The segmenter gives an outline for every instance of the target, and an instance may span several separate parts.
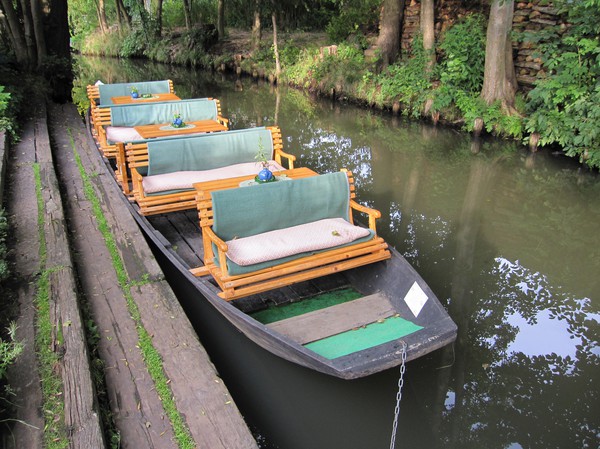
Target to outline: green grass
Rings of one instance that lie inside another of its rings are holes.
[[[40,245],[40,264],[41,272],[37,282],[37,293],[35,302],[37,307],[36,334],[35,342],[40,370],[43,398],[43,414],[45,422],[43,435],[44,449],[62,449],[68,447],[69,443],[64,423],[64,405],[62,377],[54,370],[59,361],[59,355],[52,349],[53,343],[59,347],[62,343],[62,334],[58,334],[56,343],[52,341],[52,332],[53,324],[50,317],[50,291],[49,276],[54,272],[63,269],[63,267],[46,267],[47,257],[47,248],[44,230],[45,212],[39,163],[34,163],[33,168],[35,181],[38,210],[38,229]]]
[[[140,281],[131,281],[125,269],[123,261],[119,253],[116,242],[101,208],[100,201],[95,192],[89,176],[84,168],[76,148],[74,140],[69,130],[70,140],[76,162],[83,182],[85,195],[92,206],[93,213],[110,254],[113,266],[117,275],[119,284],[122,289],[131,317],[135,322],[139,340],[138,346],[141,352],[148,370],[155,384],[156,389],[166,414],[171,423],[177,443],[181,449],[193,449],[196,445],[182,416],[177,409],[172,391],[169,386],[169,382],[164,372],[162,359],[152,342],[152,337],[143,326],[140,313],[131,293],[131,287],[150,282],[146,277]]]

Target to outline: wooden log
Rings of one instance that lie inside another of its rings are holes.
[[[80,310],[63,208],[51,151],[44,106],[39,104],[36,108],[39,114],[36,118],[36,154],[39,162],[44,206],[44,231],[47,248],[46,270],[50,270],[49,281],[50,291],[51,317],[56,351],[60,354],[59,368],[62,379],[64,403],[64,422],[66,427],[70,429],[70,442],[69,447],[77,449],[104,448],[105,444],[98,411],[98,406],[93,385],[84,328]]]

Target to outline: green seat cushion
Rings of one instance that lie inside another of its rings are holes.
[[[183,171],[206,170],[224,167],[230,165],[256,161],[256,154],[261,143],[268,159],[273,159],[273,147],[271,131],[262,127],[203,134],[191,137],[177,139],[153,140],[147,142],[149,159],[148,168],[148,175],[155,175]],[[257,163],[257,173],[259,168]]]
[[[115,105],[111,107],[111,126],[125,126],[129,127],[172,122],[175,113],[179,113],[184,121],[209,120],[216,120],[218,116],[217,102],[213,99],[192,99],[188,100],[148,103],[131,105]]]
[[[131,94],[131,89],[134,85],[137,88],[140,95],[147,94],[169,93],[170,91],[169,80],[162,80],[158,81],[150,81],[140,82],[122,83],[102,84],[98,85],[99,93],[99,105],[109,105],[113,104],[111,98],[117,96],[125,96]]]

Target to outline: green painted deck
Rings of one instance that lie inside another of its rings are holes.
[[[422,327],[400,317],[391,317],[380,322],[376,322],[355,330],[352,330],[328,337],[321,340],[306,344],[305,347],[315,352],[328,359],[333,359],[376,346],[405,336],[413,333],[423,328]]]

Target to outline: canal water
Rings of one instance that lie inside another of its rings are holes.
[[[297,163],[324,172],[348,168],[356,175],[358,200],[383,212],[377,231],[412,263],[448,310],[459,329],[457,343],[407,364],[399,408],[395,448],[598,448],[600,441],[600,351],[598,344],[600,285],[600,177],[560,154],[547,151],[531,153],[515,143],[491,138],[477,140],[459,131],[415,122],[346,104],[311,97],[303,92],[252,80],[144,62],[81,58],[75,98],[85,102],[85,85],[95,81],[116,82],[171,78],[180,98],[213,97],[221,99],[223,115],[229,118],[232,129],[279,124],[284,138],[284,150],[297,156]],[[180,291],[182,301],[202,340],[263,448],[300,449],[381,449],[390,447],[400,371],[395,368],[365,379],[343,381],[302,369],[266,353],[230,327],[199,300]],[[209,324],[197,325],[198,314],[210,315]],[[174,290],[179,291],[177,279],[173,277]]]

